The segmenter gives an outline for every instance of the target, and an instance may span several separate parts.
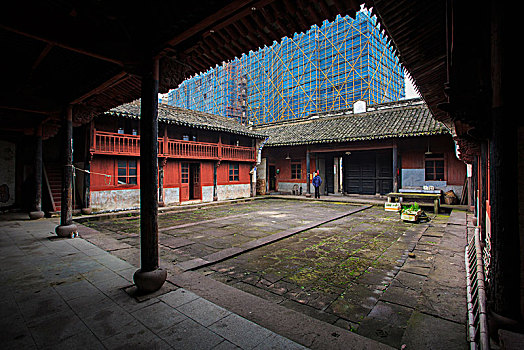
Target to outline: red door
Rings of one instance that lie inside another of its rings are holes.
[[[190,165],[190,180],[189,189],[190,199],[201,199],[201,193],[200,172],[200,163],[193,163],[191,164]]]
[[[189,163],[185,162],[182,162],[181,165],[181,172],[180,170],[181,177],[180,194],[179,192],[180,198],[180,202],[187,201],[189,200]]]

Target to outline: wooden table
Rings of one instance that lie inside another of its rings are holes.
[[[400,192],[394,192],[387,194],[388,200],[390,203],[392,198],[399,198],[399,201],[402,202],[404,198],[415,199],[433,199],[434,205],[434,213],[437,214],[439,209],[440,204],[440,200],[441,194],[420,193],[406,192],[398,193]]]

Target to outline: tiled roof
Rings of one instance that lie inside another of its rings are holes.
[[[260,131],[253,131],[241,124],[235,119],[202,112],[185,109],[164,104],[158,104],[158,114],[159,122],[194,128],[225,132],[257,138],[266,138],[265,132]],[[138,100],[131,103],[125,104],[109,110],[106,114],[137,119],[140,117],[140,101]]]
[[[304,118],[255,126],[254,130],[265,133],[271,136],[265,146],[278,146],[344,142],[418,136],[445,134],[449,133],[443,124],[434,120],[426,104],[417,99],[379,105],[369,106],[367,112],[353,115],[351,110],[340,111],[329,114],[315,115]]]

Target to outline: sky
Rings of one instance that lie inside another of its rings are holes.
[[[420,96],[416,91],[413,84],[412,83],[407,74],[405,74],[405,87],[406,99],[420,97]]]

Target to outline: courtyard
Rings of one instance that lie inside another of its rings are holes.
[[[190,277],[210,286],[225,285],[275,304],[397,348],[406,345],[410,348],[466,348],[466,307],[464,261],[464,249],[467,231],[467,214],[455,211],[450,214],[430,215],[431,221],[415,224],[401,221],[398,214],[384,211],[383,207],[339,201],[309,201],[265,198],[243,202],[183,208],[159,214],[159,246],[160,266],[169,272],[171,282],[187,289]],[[135,266],[140,266],[139,217],[121,215],[110,220],[85,219],[79,229],[81,237]],[[223,307],[234,307],[234,301],[221,300],[218,292],[199,290]]]

